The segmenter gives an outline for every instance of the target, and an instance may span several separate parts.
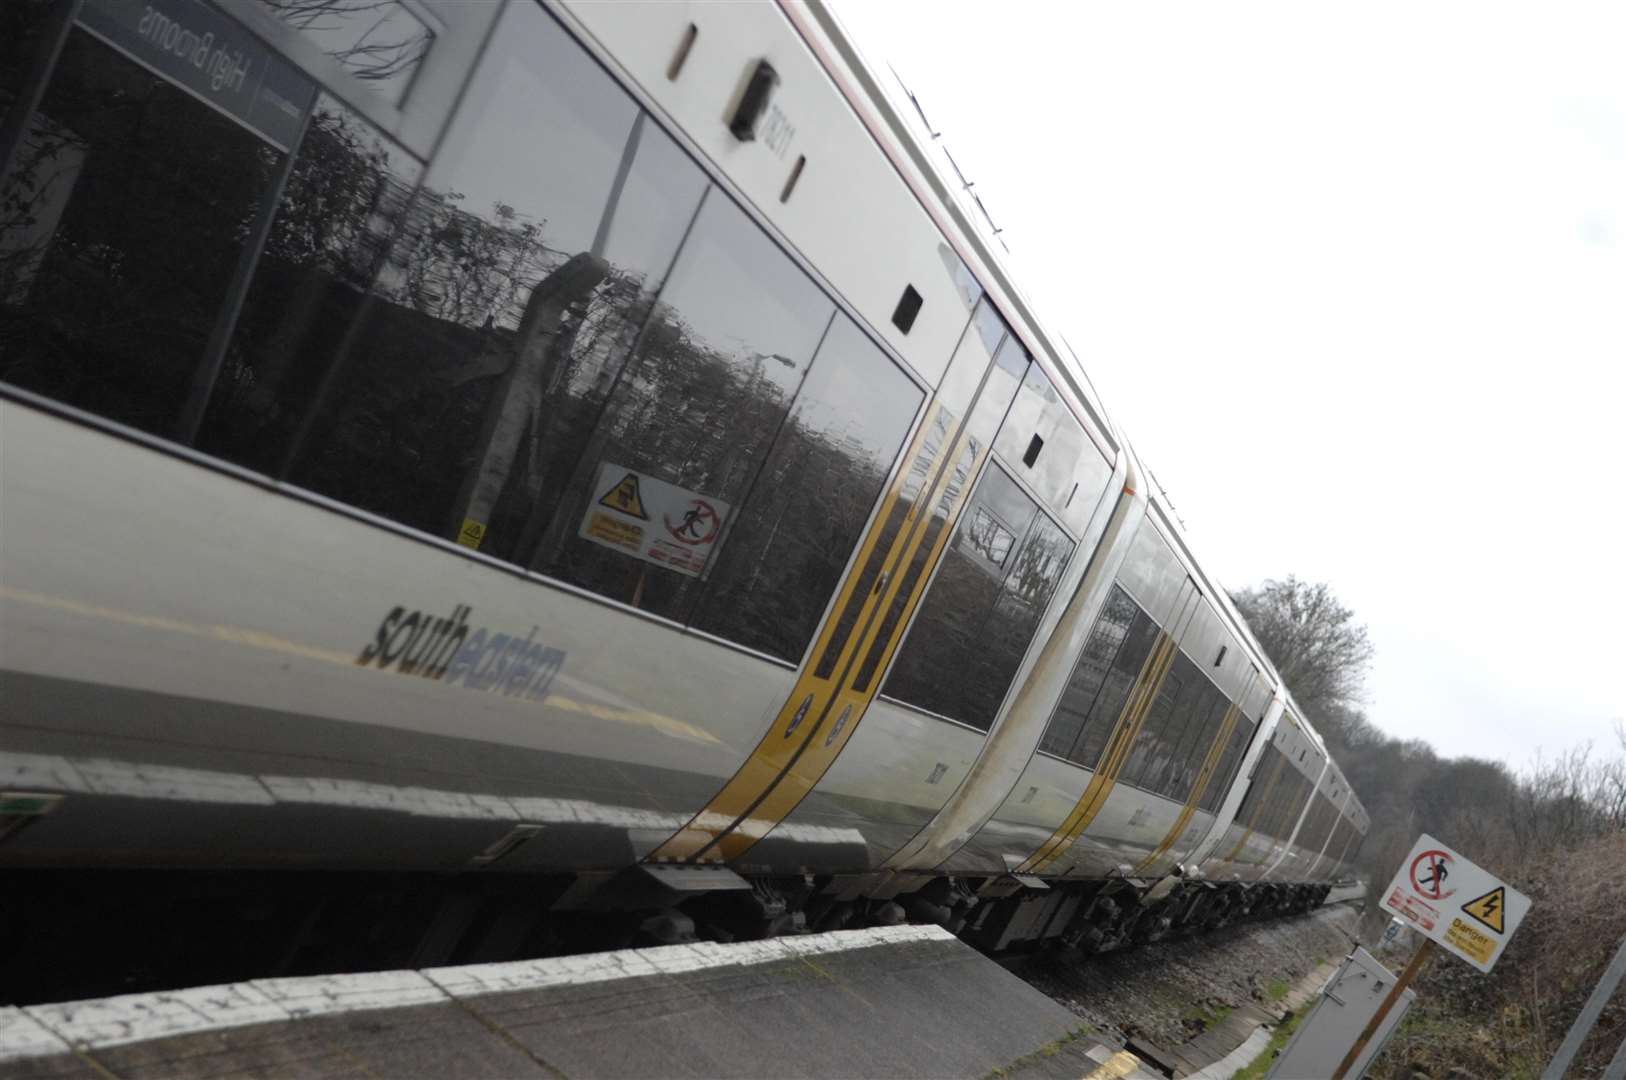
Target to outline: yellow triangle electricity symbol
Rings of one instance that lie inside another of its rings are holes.
[[[1491,891],[1462,905],[1462,910],[1486,926],[1498,933],[1504,933],[1505,890],[1503,886],[1498,886]]]
[[[645,520],[650,520],[642,505],[637,474],[628,472],[625,477],[599,499],[599,505]]]

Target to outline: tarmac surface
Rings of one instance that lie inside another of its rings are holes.
[[[985,1077],[997,1070],[1029,1077],[1155,1077],[1118,1046],[1089,1034],[1078,1016],[935,926],[899,926],[757,942],[684,945],[581,956],[461,967],[268,980],[79,1002],[0,1009],[0,1078],[6,1079],[210,1078],[545,1077]]]

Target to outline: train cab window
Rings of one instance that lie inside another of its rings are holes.
[[[999,466],[987,467],[907,635],[883,690],[888,696],[985,731],[991,726],[1074,545],[1061,530]]]

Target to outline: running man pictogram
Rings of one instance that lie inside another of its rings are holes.
[[[1422,852],[1413,862],[1410,871],[1413,888],[1426,899],[1441,900],[1456,890],[1445,888],[1450,872],[1451,856],[1439,849]]]

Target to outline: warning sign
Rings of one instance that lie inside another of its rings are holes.
[[[721,538],[730,508],[728,503],[610,462],[602,462],[599,467],[591,501],[578,533],[581,538],[689,576],[701,575]]]
[[[1498,934],[1504,933],[1505,887],[1498,885],[1495,889],[1462,905],[1462,910]]]
[[[1384,907],[1430,938],[1488,973],[1530,906],[1530,899],[1426,834],[1418,840],[1383,895]]]
[[[648,521],[648,516],[643,507],[638,474],[628,471],[624,477],[599,499],[599,505]]]

